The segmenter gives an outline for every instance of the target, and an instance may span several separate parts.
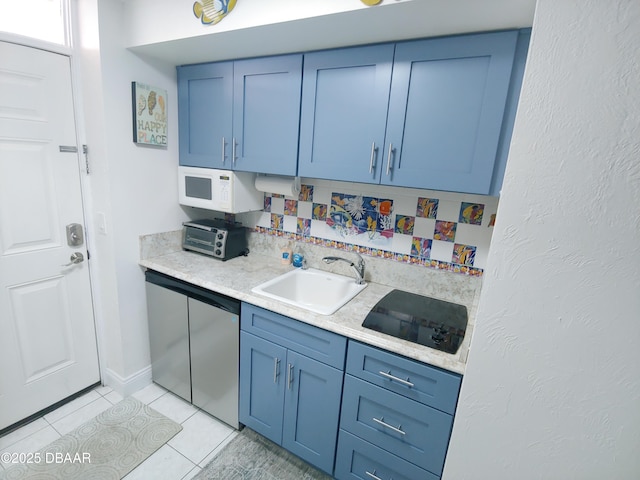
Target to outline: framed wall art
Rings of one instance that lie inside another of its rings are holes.
[[[138,144],[157,146],[167,146],[167,91],[162,89],[139,82],[133,81],[132,86],[133,133],[133,141]]]

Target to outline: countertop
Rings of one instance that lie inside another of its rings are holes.
[[[140,260],[141,266],[188,282],[272,311],[367,344],[381,348],[416,360],[460,374],[464,373],[474,321],[475,305],[466,305],[469,315],[469,323],[463,343],[455,355],[449,354],[361,327],[368,312],[378,301],[394,288],[398,288],[423,295],[419,285],[413,286],[401,285],[395,286],[369,282],[367,287],[348,303],[332,315],[321,315],[276,301],[251,292],[251,288],[290,270],[294,267],[280,264],[273,257],[252,253],[246,257],[238,257],[225,262],[196,253],[185,251],[179,251]],[[313,267],[330,271],[330,267]]]

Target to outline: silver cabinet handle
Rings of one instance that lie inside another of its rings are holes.
[[[232,164],[235,165],[237,159],[236,152],[237,142],[234,136],[232,144]]]
[[[388,176],[390,173],[391,164],[391,160],[393,148],[393,146],[391,142],[389,145],[388,157],[387,162],[386,175]]]
[[[84,257],[82,253],[80,252],[75,252],[71,254],[69,263],[61,265],[63,267],[67,267],[76,264],[78,264],[84,261]]]
[[[393,431],[402,435],[406,435],[405,431],[401,430],[401,426],[400,424],[397,428],[385,422],[384,421],[384,416],[379,419],[373,417],[372,420],[385,427]]]
[[[415,385],[409,381],[409,377],[405,380],[390,374],[390,370],[389,372],[379,371],[379,374],[393,381],[399,382],[400,383],[409,387],[414,387]]]
[[[365,470],[365,474],[367,475],[375,480],[382,480],[381,478],[376,475],[376,471],[374,468],[373,473]]]
[[[375,166],[374,159],[375,161],[375,154],[377,151],[378,150],[376,146],[375,145],[375,140],[372,144],[370,160],[369,173],[372,173]]]
[[[278,384],[277,383],[277,382],[279,375],[280,371],[279,373],[280,359],[276,357],[274,359],[274,383]]]
[[[226,143],[224,135],[222,138],[222,164],[226,163],[225,162],[226,154]]]
[[[288,365],[287,378],[287,384],[288,384],[287,388],[290,390],[292,385],[293,379],[293,366],[290,362]]]

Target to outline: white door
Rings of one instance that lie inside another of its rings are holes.
[[[60,146],[76,146],[76,139],[69,57],[8,43],[0,42],[0,430],[99,381],[99,373],[86,245],[68,246],[66,226],[73,223],[83,224],[83,214],[78,153],[61,153]],[[71,264],[71,255],[82,255],[83,261]]]

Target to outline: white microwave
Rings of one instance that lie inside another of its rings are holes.
[[[255,173],[243,172],[237,172],[226,170],[179,166],[178,170],[179,184],[179,203],[182,205],[228,213],[238,213],[261,210],[264,206],[264,193],[255,189]]]

